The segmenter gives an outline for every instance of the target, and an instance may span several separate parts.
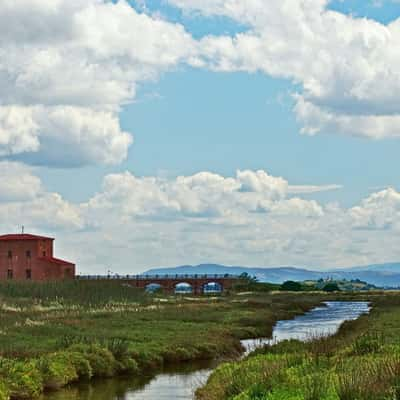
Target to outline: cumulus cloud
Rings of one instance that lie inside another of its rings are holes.
[[[394,188],[389,188],[379,192],[371,194],[368,198],[364,199],[361,204],[349,210],[349,212],[352,218],[354,227],[361,229],[372,229],[379,230],[392,228],[396,230],[400,227],[400,194]]]
[[[122,273],[139,272],[153,265],[172,265],[210,261],[230,264],[271,265],[341,266],[393,260],[400,257],[400,249],[396,244],[400,223],[400,193],[390,188],[371,194],[354,207],[344,208],[336,204],[324,204],[300,196],[307,192],[309,198],[316,189],[315,185],[296,186],[298,194],[291,193],[291,185],[283,177],[275,177],[264,171],[238,171],[232,178],[206,171],[191,175],[167,179],[153,176],[139,177],[129,172],[110,174],[105,176],[100,190],[87,201],[78,203],[68,201],[58,194],[48,191],[31,168],[17,163],[0,162],[0,221],[4,231],[15,231],[24,224],[28,231],[55,235],[62,250],[60,254],[77,262],[81,272],[102,273],[107,269]]]
[[[367,197],[356,206],[347,209],[335,204],[323,204],[299,197],[304,193],[314,193],[318,189],[315,185],[296,186],[297,195],[291,193],[289,184],[284,178],[270,176],[266,171],[237,171],[236,176],[228,177],[204,171],[191,176],[181,176],[174,179],[167,179],[156,177],[137,177],[129,172],[108,175],[104,179],[102,190],[81,206],[87,224],[96,228],[95,237],[101,237],[108,245],[96,250],[103,260],[122,272],[140,271],[150,265],[169,265],[213,261],[229,264],[276,265],[341,266],[395,259],[400,256],[400,251],[393,244],[398,230],[400,195],[396,190],[390,188]],[[110,249],[124,255],[116,258],[109,255]],[[92,236],[81,233],[81,241]],[[124,259],[133,260],[128,265],[124,263]]]
[[[25,225],[40,229],[59,229],[64,230],[73,229],[80,229],[84,227],[84,222],[81,215],[80,206],[72,204],[63,199],[59,194],[46,191],[41,181],[29,167],[15,162],[0,162],[0,218],[2,229],[6,231],[15,231],[18,226]]]
[[[0,155],[34,164],[73,166],[97,163],[116,164],[124,159],[132,142],[132,136],[120,128],[117,116],[122,106],[134,100],[138,83],[156,79],[161,73],[182,64],[219,71],[261,71],[271,76],[287,78],[302,86],[302,91],[294,97],[296,104],[294,111],[303,127],[302,132],[311,135],[323,132],[339,133],[378,138],[399,135],[400,115],[397,105],[400,86],[398,43],[400,39],[400,19],[386,25],[370,20],[349,16],[330,10],[328,0],[272,0],[267,2],[258,0],[168,0],[171,4],[186,10],[195,10],[206,15],[218,15],[230,17],[248,29],[234,36],[206,36],[196,41],[182,26],[145,13],[139,13],[124,0],[113,2],[98,0],[51,0],[17,1],[5,0],[0,3],[0,88],[2,95],[0,102]]]
[[[63,106],[51,107],[36,106],[32,107],[11,106],[9,107],[0,107],[0,156],[18,159],[35,164],[48,164],[60,166],[77,166],[96,163],[111,164],[116,163],[125,158],[132,139],[128,133],[121,131],[118,119],[113,113],[104,111],[95,111],[89,108],[84,108]]]
[[[247,31],[232,36],[206,36],[201,41],[204,64],[217,71],[261,71],[272,76],[287,78],[302,86],[302,93],[295,97],[297,105],[295,111],[300,122],[304,125],[303,133],[314,134],[322,132],[351,134],[375,138],[398,136],[400,127],[400,113],[398,107],[400,83],[400,58],[396,49],[400,40],[400,18],[386,25],[369,19],[355,17],[330,10],[328,0],[272,0],[267,2],[258,0],[233,1],[229,0],[169,0],[170,3],[185,10],[195,10],[207,16],[212,15],[226,16],[248,27]]]
[[[173,24],[136,11],[124,0],[115,3],[95,0],[69,0],[11,1],[7,0],[0,3],[0,89],[2,96],[0,103],[0,156],[12,156],[29,163],[70,166],[98,163],[113,164],[121,162],[126,156],[133,137],[119,128],[118,113],[122,105],[134,100],[137,83],[156,78],[161,73],[185,61],[190,62],[194,49],[194,41],[181,25]]]
[[[246,170],[237,172],[236,177],[224,177],[220,175],[208,172],[201,172],[191,176],[180,176],[173,180],[151,177],[138,178],[129,172],[107,175],[104,179],[102,191],[93,197],[86,206],[88,210],[116,210],[120,216],[130,217],[143,216],[178,218],[218,218],[221,223],[230,223],[239,221],[245,214],[255,212],[265,212],[282,215],[321,216],[323,212],[322,208],[314,202],[295,198],[287,198],[289,185],[287,181],[280,177],[273,177],[263,170],[256,171]],[[308,188],[306,185],[303,192],[307,192]],[[311,191],[316,191],[314,185]]]
[[[27,167],[20,164],[8,162],[0,162],[0,202],[15,201],[25,201],[34,199],[42,191],[42,185],[40,179],[31,173],[31,170]]]

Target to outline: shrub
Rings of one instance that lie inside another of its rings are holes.
[[[34,361],[19,361],[4,359],[0,359],[0,376],[3,376],[3,385],[8,387],[10,397],[21,399],[29,399],[37,397],[41,393],[43,388],[41,375]]]
[[[335,292],[340,291],[340,289],[337,283],[333,282],[329,283],[327,283],[322,289],[323,291],[328,292]]]
[[[93,371],[93,375],[96,377],[111,377],[114,375],[117,368],[115,360],[112,355],[108,350],[97,351],[99,352],[88,353],[88,359]]]
[[[156,351],[142,351],[140,352],[132,352],[132,356],[137,362],[141,369],[154,369],[159,367],[163,365],[164,360],[162,356]]]
[[[195,358],[195,356],[196,350],[194,349],[193,348],[191,352],[189,349],[182,347],[177,347],[175,348],[166,350],[164,354],[163,355],[165,361],[168,362],[173,362],[188,361]]]
[[[127,357],[127,356],[129,352],[129,343],[127,340],[116,338],[114,338],[104,342],[104,347],[105,347],[112,353],[115,358],[115,359],[120,360]]]
[[[293,281],[287,281],[282,284],[280,289],[283,291],[300,291],[302,290],[302,286],[301,283]]]
[[[93,375],[93,371],[91,366],[88,360],[84,355],[84,354],[77,352],[69,352],[68,355],[76,371],[77,375],[80,379],[90,379]]]
[[[132,374],[130,375],[137,373],[139,370],[137,362],[132,358],[127,356],[127,357],[117,361],[117,368],[119,373]]]
[[[43,387],[50,389],[57,389],[64,386],[73,381],[78,379],[78,375],[76,369],[72,361],[69,353],[61,352],[57,353],[46,355],[39,359],[37,364],[40,371],[42,375],[43,383]]]

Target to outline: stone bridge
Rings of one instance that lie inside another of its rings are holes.
[[[226,275],[210,274],[204,275],[200,274],[194,275],[116,275],[102,275],[78,276],[77,279],[84,280],[118,280],[137,288],[148,289],[160,289],[162,292],[170,294],[177,293],[201,295],[207,293],[218,293],[226,291],[232,288],[240,280],[239,276],[224,274]]]

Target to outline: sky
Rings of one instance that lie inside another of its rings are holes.
[[[320,269],[400,261],[400,177],[399,172],[400,130],[400,2],[393,0],[239,0],[3,0],[0,4],[0,223],[2,233],[25,231],[56,237],[56,255],[76,262],[79,273],[137,273],[152,267],[205,263],[252,266],[298,266]]]

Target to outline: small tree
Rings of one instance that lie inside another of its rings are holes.
[[[250,276],[246,271],[239,276],[239,282],[236,286],[236,289],[239,290],[251,290],[252,286],[257,283],[257,278],[253,276],[254,277]]]
[[[300,291],[302,290],[302,286],[301,283],[293,281],[285,281],[281,286],[281,290],[284,291]]]
[[[335,282],[329,282],[331,283],[327,283],[323,288],[323,291],[329,292],[333,292],[340,291],[340,289],[337,283]]]

